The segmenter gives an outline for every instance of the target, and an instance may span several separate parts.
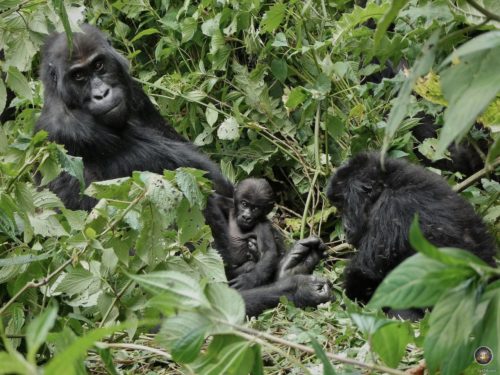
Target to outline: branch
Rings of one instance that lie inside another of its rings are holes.
[[[488,18],[496,21],[500,22],[500,16],[496,14],[491,12],[480,5],[474,0],[466,0],[466,2],[478,11]]]
[[[482,169],[470,176],[466,179],[460,183],[452,187],[452,189],[456,192],[460,192],[462,191],[473,184],[482,177],[488,173],[493,171],[496,166],[500,165],[500,157],[499,157],[493,161],[490,165],[487,165]]]
[[[126,343],[113,343],[101,342],[97,342],[96,345],[108,348],[124,349],[141,350],[147,351],[156,354],[165,358],[170,361],[172,358],[170,354],[159,349],[154,348],[143,345]]]

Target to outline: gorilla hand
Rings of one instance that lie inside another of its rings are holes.
[[[290,250],[282,259],[279,266],[278,275],[278,279],[291,275],[306,274],[311,274],[321,258],[322,258],[326,247],[320,238],[315,237],[310,237],[296,242]]]

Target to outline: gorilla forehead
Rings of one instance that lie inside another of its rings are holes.
[[[244,199],[256,205],[261,205],[265,206],[274,203],[274,193],[269,183],[265,179],[259,178],[248,178],[243,180],[237,185],[236,192],[236,198],[240,200]]]
[[[67,38],[65,33],[57,33],[47,40],[43,49],[44,60],[50,59],[49,63],[53,63],[57,61],[58,64],[71,64],[85,61],[85,59],[94,54],[101,52],[105,52],[110,49],[109,39],[104,34],[94,27],[90,25],[85,24],[80,26],[82,32],[73,33],[73,48],[70,55]]]

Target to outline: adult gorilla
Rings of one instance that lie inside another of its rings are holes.
[[[48,38],[42,52],[41,77],[45,87],[44,104],[41,116],[36,125],[36,130],[46,130],[50,140],[64,145],[70,155],[83,157],[85,185],[92,182],[128,176],[135,170],[146,170],[160,174],[165,169],[174,169],[185,166],[207,171],[207,176],[213,181],[216,194],[209,199],[209,204],[205,214],[208,223],[212,228],[217,218],[217,195],[233,198],[233,185],[224,178],[218,166],[177,133],[161,116],[143,91],[128,73],[128,63],[110,44],[109,40],[97,29],[89,25],[82,25],[82,33],[73,33],[73,48],[69,51],[65,34],[57,33]],[[262,309],[276,306],[281,295],[286,295],[300,306],[315,305],[325,299],[324,293],[315,293],[319,288],[317,279],[310,275],[294,275],[288,276],[276,283],[243,296],[250,314],[258,314]],[[90,210],[96,203],[95,199],[80,195],[78,180],[64,172],[48,186],[57,194],[68,208]],[[218,238],[215,229],[216,246],[224,260],[228,260],[229,242],[224,238]]]

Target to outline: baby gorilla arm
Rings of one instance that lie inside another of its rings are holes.
[[[300,274],[311,274],[316,266],[322,258],[326,247],[320,238],[314,237],[309,237],[296,242],[287,254],[281,259],[277,275],[278,279],[288,276]]]

